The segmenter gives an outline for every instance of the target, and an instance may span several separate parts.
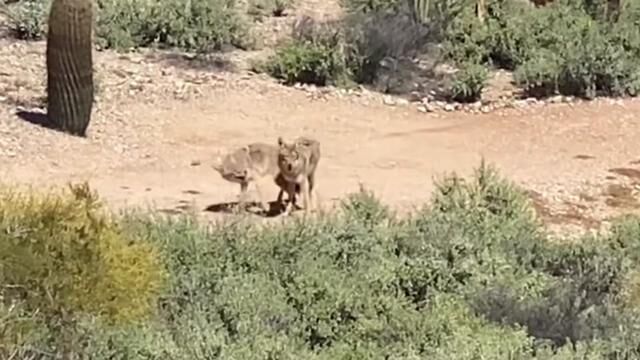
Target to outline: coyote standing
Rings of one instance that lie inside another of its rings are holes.
[[[262,143],[252,143],[236,150],[228,154],[222,159],[219,158],[214,162],[213,167],[224,179],[231,182],[240,184],[239,204],[243,206],[246,201],[248,187],[250,183],[254,182],[260,198],[260,204],[263,211],[269,211],[269,203],[265,200],[262,186],[266,180],[273,180],[280,189],[276,202],[281,205],[284,190],[289,188],[286,181],[280,174],[278,163],[278,155],[279,149],[274,145]]]
[[[320,159],[320,144],[317,140],[306,137],[299,137],[291,143],[285,142],[282,137],[278,137],[278,142],[279,148],[277,162],[280,172],[286,183],[285,188],[290,200],[285,209],[286,214],[290,213],[296,201],[295,194],[301,191],[304,201],[305,212],[307,213],[311,210],[312,202],[315,203],[317,197],[314,192],[315,184],[315,172]]]

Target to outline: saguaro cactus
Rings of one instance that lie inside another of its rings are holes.
[[[476,5],[476,12],[478,19],[482,22],[484,22],[486,10],[486,1],[484,0],[477,0]]]
[[[420,24],[425,24],[429,21],[429,16],[430,0],[408,0],[410,10],[413,17],[416,22]]]
[[[49,16],[46,58],[47,77],[48,116],[52,124],[62,131],[79,136],[85,136],[90,121],[94,95],[92,49],[92,23],[93,17],[91,0],[53,0]]]

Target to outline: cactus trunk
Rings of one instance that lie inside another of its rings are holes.
[[[482,22],[484,22],[485,15],[486,9],[486,1],[484,0],[477,0],[476,6],[476,10],[478,19]]]
[[[91,117],[94,93],[92,51],[92,21],[93,17],[91,0],[53,0],[49,16],[46,58],[47,72],[47,96],[49,121],[60,130],[78,136],[85,136]]]
[[[413,17],[414,21],[420,24],[426,24],[429,20],[429,16],[430,0],[408,0],[411,13]]]

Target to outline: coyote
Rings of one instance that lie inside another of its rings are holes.
[[[315,185],[315,172],[320,159],[320,144],[317,140],[306,137],[299,137],[291,143],[285,142],[282,137],[278,137],[278,142],[279,148],[277,162],[280,172],[286,183],[285,191],[288,193],[289,201],[285,209],[286,214],[290,213],[296,201],[295,195],[301,192],[303,197],[305,210],[306,214],[311,210],[312,202],[316,202],[314,191]]]
[[[260,199],[260,204],[263,211],[269,211],[269,206],[264,197],[262,186],[265,180],[273,180],[280,189],[276,202],[281,205],[284,191],[289,190],[289,186],[286,180],[280,173],[278,165],[278,153],[279,149],[274,145],[262,143],[252,143],[227,154],[222,160],[219,156],[214,163],[213,167],[224,179],[231,182],[240,184],[239,204],[243,206],[246,201],[246,194],[250,183],[254,182]]]

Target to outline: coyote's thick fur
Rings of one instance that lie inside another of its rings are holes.
[[[269,211],[269,203],[265,200],[261,185],[267,180],[274,181],[280,188],[277,201],[281,205],[284,191],[289,189],[287,182],[280,174],[278,163],[278,158],[279,148],[274,145],[262,143],[251,143],[227,154],[222,158],[218,157],[214,162],[213,167],[224,179],[231,182],[241,184],[239,203],[243,204],[246,200],[246,193],[250,183],[255,183],[260,199],[260,203],[263,211]]]
[[[277,162],[280,172],[286,183],[285,191],[288,193],[290,200],[284,212],[289,213],[295,204],[295,194],[301,191],[304,201],[305,212],[311,211],[312,203],[316,203],[317,197],[314,192],[315,186],[315,174],[320,158],[320,144],[317,140],[306,137],[299,137],[291,143],[286,142],[282,137],[278,137],[278,142],[279,148]]]

